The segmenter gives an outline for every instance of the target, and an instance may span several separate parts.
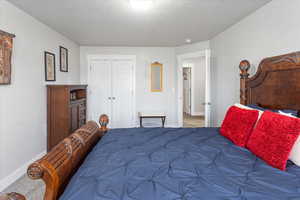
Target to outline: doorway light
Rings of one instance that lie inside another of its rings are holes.
[[[149,9],[152,8],[154,3],[153,0],[129,0],[132,8],[138,11],[144,11]]]

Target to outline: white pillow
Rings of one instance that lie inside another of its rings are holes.
[[[294,114],[282,112],[280,109],[278,113],[280,114],[294,118],[298,118],[293,115]]]
[[[299,136],[294,145],[291,151],[289,156],[289,160],[290,160],[295,164],[300,167],[300,136]]]

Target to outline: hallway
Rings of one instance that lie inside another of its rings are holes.
[[[183,119],[183,127],[195,128],[196,127],[204,127],[205,125],[205,121],[204,116],[193,116],[186,114],[184,114]]]

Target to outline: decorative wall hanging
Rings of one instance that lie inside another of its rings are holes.
[[[63,72],[68,72],[68,49],[64,47],[60,46],[60,71]]]
[[[162,64],[158,62],[155,62],[151,64],[151,92],[162,92],[163,88],[163,66]]]
[[[15,36],[15,35],[8,33],[4,31],[0,30],[0,85],[10,84],[11,82],[11,61],[13,45],[13,39]]]
[[[56,75],[55,58],[55,54],[45,51],[44,55],[45,69],[45,80],[48,81],[55,81],[56,79]]]

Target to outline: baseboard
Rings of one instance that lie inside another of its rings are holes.
[[[0,192],[4,190],[21,177],[27,172],[27,169],[29,165],[42,157],[46,154],[46,151],[43,151],[43,152],[39,154],[29,161],[24,164],[9,175],[7,176],[1,180],[0,181]]]
[[[168,124],[164,127],[169,128],[179,128],[181,127],[177,124]]]

